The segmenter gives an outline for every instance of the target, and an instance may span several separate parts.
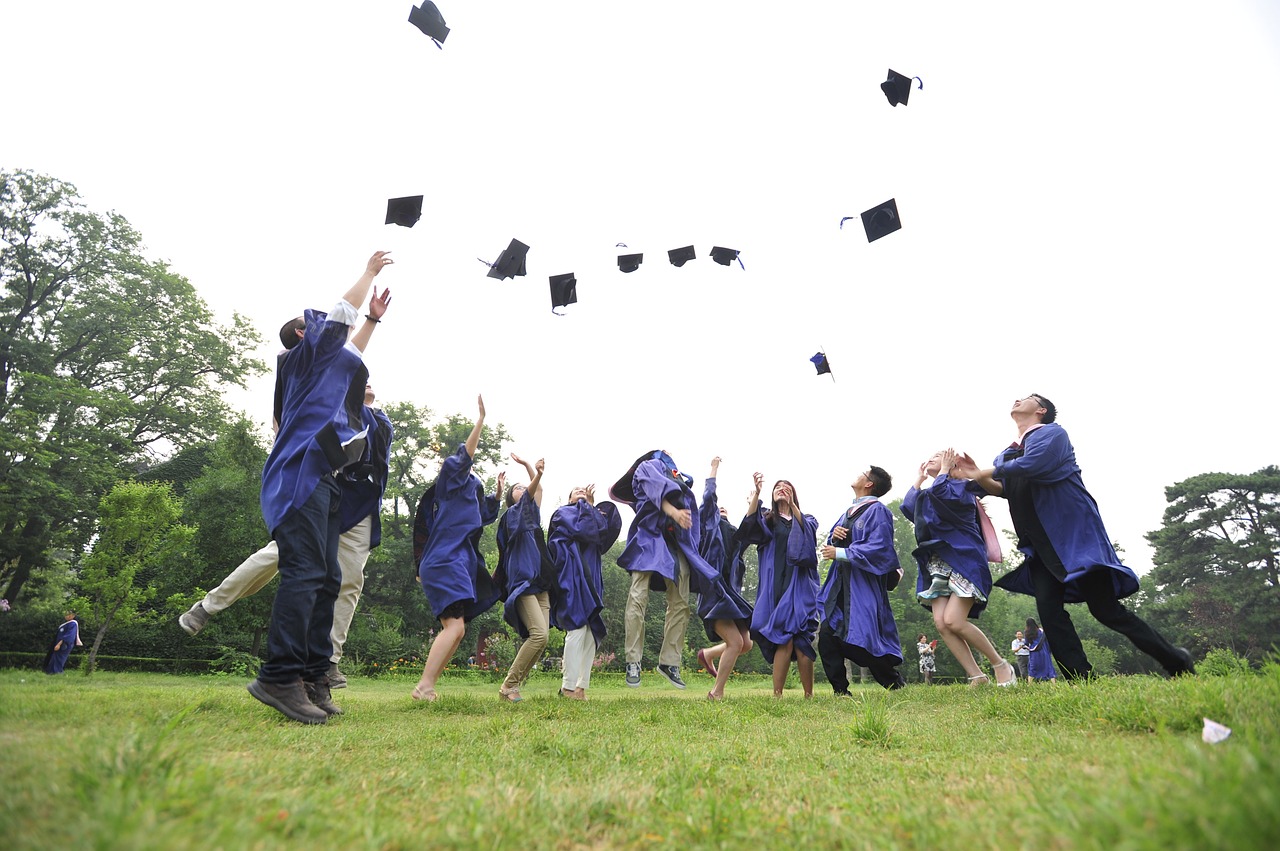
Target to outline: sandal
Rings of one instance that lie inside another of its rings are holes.
[[[519,692],[518,688],[513,688],[509,690],[500,688],[499,693],[499,698],[506,702],[515,703],[519,702],[523,699]]]
[[[968,679],[970,687],[977,687],[990,682],[990,678],[984,673],[980,673],[978,676],[970,677]]]
[[[1005,659],[1001,659],[1001,665],[993,666],[993,672],[1000,667],[1007,667],[1010,672],[1010,678],[1002,683],[997,679],[996,685],[999,687],[1015,687],[1018,683],[1018,678],[1017,673],[1012,664]]]
[[[412,692],[411,696],[413,700],[418,701],[434,702],[438,696],[434,688],[424,690],[420,690],[420,686],[415,686]]]

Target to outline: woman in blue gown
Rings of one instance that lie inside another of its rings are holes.
[[[757,545],[759,569],[759,587],[751,624],[751,634],[773,668],[773,694],[781,698],[792,658],[796,661],[805,698],[812,697],[816,651],[813,641],[819,625],[817,554],[817,519],[801,512],[794,487],[788,480],[778,480],[771,491],[772,508],[766,511],[759,499],[764,477],[758,472],[753,474],[755,488],[749,502],[756,508],[744,518],[739,530],[743,543]]]
[[[468,438],[442,465],[437,479],[420,500],[414,527],[414,545],[419,578],[429,603],[441,623],[441,629],[432,641],[420,680],[411,693],[414,700],[436,700],[435,686],[442,671],[457,650],[465,632],[465,623],[491,608],[499,597],[478,547],[483,526],[496,521],[505,476],[499,473],[496,492],[492,497],[483,494],[483,483],[471,470],[485,418],[484,400],[478,396],[478,417]]]
[[[1044,632],[1033,618],[1027,618],[1024,638],[1030,652],[1028,663],[1029,678],[1034,681],[1056,681],[1057,675],[1053,662],[1049,645]]]
[[[67,611],[64,622],[58,629],[45,660],[44,667],[45,673],[51,675],[63,673],[73,646],[83,646],[78,634],[78,623],[75,619],[75,612]]]
[[[988,682],[988,677],[979,667],[974,655],[976,651],[988,658],[999,686],[1017,685],[1017,675],[1011,664],[1002,657],[982,630],[969,619],[976,620],[985,607],[992,588],[992,579],[988,565],[988,548],[983,535],[978,498],[965,480],[950,476],[959,456],[953,448],[936,453],[921,465],[916,482],[903,499],[899,509],[914,525],[917,548],[912,552],[918,566],[917,597],[924,606],[931,609],[934,622],[947,646],[965,671],[972,686]],[[921,488],[928,477],[934,477],[929,488]]]
[[[519,690],[542,655],[548,640],[550,601],[549,591],[555,586],[549,569],[540,517],[541,483],[545,462],[541,459],[532,466],[512,452],[511,459],[524,466],[530,478],[528,485],[513,484],[506,492],[507,509],[500,522],[497,538],[499,562],[495,577],[504,601],[504,619],[523,639],[499,691],[500,698],[510,703],[523,700]]]

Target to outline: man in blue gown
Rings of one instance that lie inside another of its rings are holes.
[[[834,560],[819,596],[824,615],[818,638],[818,651],[827,677],[836,695],[848,695],[849,682],[844,663],[846,659],[869,670],[877,682],[888,690],[905,687],[905,680],[898,667],[904,660],[888,593],[902,575],[894,544],[892,512],[877,498],[889,492],[893,482],[888,472],[873,465],[853,481],[855,500],[836,522],[820,552],[821,558]]]
[[[340,525],[340,489],[337,478],[347,466],[359,463],[369,445],[369,431],[363,420],[363,398],[368,376],[361,354],[389,299],[389,293],[373,294],[368,323],[353,337],[349,334],[376,275],[393,261],[383,252],[374,252],[363,274],[328,314],[312,310],[281,328],[281,340],[289,350],[278,366],[282,401],[278,434],[264,468],[261,501],[265,522],[278,546],[280,582],[274,601],[267,642],[267,660],[247,689],[257,699],[295,721],[320,725],[342,711],[332,702],[328,677],[334,608],[342,579],[337,556]]]
[[[1137,574],[1120,562],[1094,500],[1084,486],[1069,436],[1056,421],[1056,407],[1043,395],[1033,394],[1015,401],[1010,414],[1017,428],[1017,440],[996,457],[993,468],[981,469],[967,456],[957,466],[958,475],[975,480],[989,493],[1006,497],[1024,560],[1019,567],[996,582],[1002,589],[1035,596],[1041,626],[1065,678],[1085,678],[1093,671],[1064,603],[1085,602],[1091,613],[1101,624],[1126,636],[1133,644],[1156,660],[1172,675],[1195,672],[1190,653],[1174,646],[1119,601],[1139,590]]]

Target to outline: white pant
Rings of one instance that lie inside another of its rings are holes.
[[[563,675],[562,686],[566,691],[589,687],[592,669],[597,647],[592,628],[588,625],[570,631],[566,634],[563,655]]]
[[[339,537],[338,559],[342,577],[339,593],[334,605],[334,617],[331,638],[334,650],[330,661],[336,664],[340,661],[349,629],[364,584],[364,569],[369,557],[372,526],[372,517],[367,517]],[[244,561],[215,588],[205,596],[201,606],[211,615],[220,612],[239,600],[257,593],[277,575],[279,555],[276,542],[272,541]]]

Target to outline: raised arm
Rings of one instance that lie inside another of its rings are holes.
[[[384,289],[380,295],[375,286],[369,302],[368,309],[364,322],[352,337],[351,342],[359,351],[364,352],[371,337],[374,328],[381,320],[389,304],[391,298],[390,289]]]
[[[535,503],[540,507],[542,494],[541,480],[545,465],[545,459],[539,459],[534,466],[535,472],[531,479],[528,489],[533,498]]]
[[[363,304],[368,296],[373,280],[385,266],[394,263],[392,259],[386,256],[390,253],[386,251],[377,251],[372,255],[367,264],[365,272],[347,292],[343,298],[347,303],[356,306]]]
[[[485,416],[485,407],[483,401],[482,395],[478,395],[477,399],[478,409],[478,417],[466,442],[465,447],[468,454],[473,459],[476,454]]]
[[[988,494],[999,496],[1003,495],[1003,484],[995,479],[993,468],[981,469],[968,454],[962,454],[956,458],[950,470],[950,476],[971,480],[975,482]]]

